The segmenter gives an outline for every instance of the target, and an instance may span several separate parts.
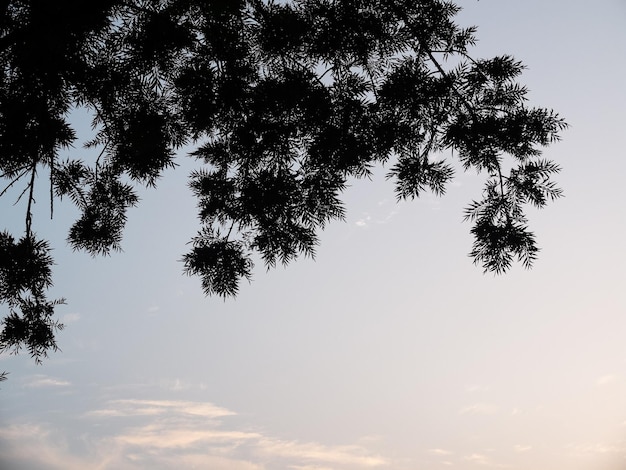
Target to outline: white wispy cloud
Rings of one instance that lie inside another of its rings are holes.
[[[498,468],[503,469],[510,468],[510,465],[502,464],[496,462],[490,457],[484,454],[478,453],[473,453],[463,458],[466,461],[478,465],[485,467],[492,468]]]
[[[451,455],[453,452],[443,449],[437,448],[432,448],[434,449],[429,449],[429,453],[435,454],[438,455]]]
[[[125,399],[121,400],[113,400],[108,402],[108,407],[91,411],[86,414],[89,416],[109,416],[113,417],[172,414],[173,415],[192,415],[207,418],[216,418],[234,415],[235,413],[224,408],[220,407],[208,402],[200,402],[165,400],[152,400]]]
[[[31,424],[21,424],[17,425],[11,425],[7,427],[0,427],[0,437],[4,440],[9,440],[35,438],[45,437],[47,433],[41,425]]]
[[[613,383],[617,381],[619,377],[617,375],[613,374],[608,374],[598,378],[596,381],[596,385],[599,386],[604,386]]]
[[[132,446],[121,445],[117,439],[106,437],[97,439],[86,435],[81,437],[82,443],[92,452],[85,454],[76,454],[67,445],[67,435],[61,434],[59,429],[38,425],[21,425],[0,429],[0,438],[4,444],[3,452],[0,456],[0,468],[27,470],[37,469],[54,470],[142,470],[148,468],[155,470],[184,469],[199,468],[227,470],[269,470],[264,466],[250,462],[243,458],[222,455],[205,451],[179,452],[166,452]]]
[[[371,220],[371,216],[367,215],[362,218],[358,219],[355,223],[358,227],[367,227]]]
[[[367,439],[359,440],[359,444],[336,445],[276,438],[268,434],[224,421],[237,413],[207,402],[167,400],[119,399],[108,401],[102,406],[82,414],[82,423],[87,431],[77,431],[75,420],[72,429],[50,424],[28,425],[0,430],[0,437],[7,443],[5,455],[0,458],[0,468],[14,468],[74,470],[82,469],[115,470],[202,468],[218,468],[222,470],[270,470],[276,468],[307,470],[345,469],[350,470],[389,467],[392,461],[367,449]],[[38,452],[22,452],[36,447]],[[71,445],[73,440],[80,441],[80,445]]]
[[[519,453],[526,452],[532,449],[532,447],[530,446],[517,444],[517,445],[514,446],[514,451]]]
[[[477,403],[462,408],[459,412],[461,414],[465,414],[476,415],[474,414],[483,415],[489,415],[494,414],[498,411],[499,407],[493,404],[483,403]]]
[[[57,378],[38,374],[33,376],[26,378],[24,382],[24,386],[28,388],[56,387],[66,387],[72,384],[68,381]]]
[[[597,443],[575,444],[570,444],[565,447],[579,454],[626,454],[626,443],[622,442],[620,443]]]
[[[74,455],[69,451],[66,443],[47,426],[36,424],[12,425],[0,429],[0,439],[4,444],[0,458],[0,468],[13,469],[37,469],[41,468],[50,469],[78,470],[89,468],[100,470],[105,468],[97,465],[89,467],[84,459]]]
[[[356,220],[355,225],[362,227],[367,227],[373,224],[382,225],[389,223],[394,217],[400,213],[400,208],[401,204],[392,203],[391,208],[389,208],[390,200],[383,200],[378,202],[377,206],[376,214],[371,214],[368,212],[364,212],[362,217]]]
[[[169,388],[173,391],[179,391],[186,390],[190,388],[191,388],[191,384],[184,382],[177,378]]]
[[[316,465],[293,465],[288,467],[293,470],[335,470],[331,467],[328,467],[324,466],[324,467]]]
[[[465,457],[465,460],[483,465],[484,465],[488,464],[489,460],[486,456],[481,454],[475,453]]]
[[[70,313],[63,315],[60,322],[66,325],[73,323],[74,323],[80,320],[81,316],[79,313]]]
[[[347,465],[354,466],[358,468],[368,468],[384,466],[388,464],[387,460],[379,456],[369,454],[363,447],[354,445],[350,446],[329,446],[316,443],[302,443],[294,441],[289,441],[263,438],[258,444],[259,450],[263,453],[287,459],[296,459],[306,461],[314,461],[328,463],[332,463],[343,466]]]
[[[186,427],[170,429],[167,428],[175,427],[172,423],[149,425],[139,428],[134,428],[130,429],[125,433],[114,437],[114,441],[124,446],[130,446],[153,450],[158,449],[183,449],[193,447],[199,444],[210,444],[215,445],[224,443],[239,446],[243,441],[252,440],[257,440],[262,437],[260,434],[236,431],[205,430]]]

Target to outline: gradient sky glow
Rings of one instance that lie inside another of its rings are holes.
[[[253,283],[244,285],[237,300],[204,299],[198,279],[183,277],[180,259],[197,228],[195,203],[185,184],[191,161],[165,176],[158,191],[144,192],[140,207],[131,211],[122,253],[102,259],[71,251],[64,240],[74,213],[66,204],[57,204],[53,223],[46,219],[47,200],[39,201],[41,213],[33,225],[39,235],[52,239],[57,266],[52,297],[66,296],[69,304],[57,310],[67,328],[59,334],[60,351],[37,367],[28,356],[0,356],[0,370],[10,371],[9,380],[0,384],[0,468],[10,470],[127,470],[150,469],[285,470],[463,470],[486,469],[535,470],[623,470],[626,466],[626,234],[624,133],[626,128],[626,2],[622,0],[462,0],[461,25],[478,25],[476,56],[510,53],[529,66],[521,81],[529,87],[531,104],[555,108],[571,125],[560,142],[544,154],[564,168],[557,179],[567,196],[541,211],[528,211],[542,250],[532,271],[516,266],[505,276],[486,275],[471,263],[469,225],[462,223],[462,208],[479,195],[481,180],[472,174],[458,174],[446,196],[396,204],[392,186],[379,171],[372,182],[355,182],[346,194],[347,223],[334,223],[323,234],[316,260],[302,259],[288,267],[266,272],[258,262]],[[2,227],[18,229],[23,225],[23,207],[12,208],[2,201]]]

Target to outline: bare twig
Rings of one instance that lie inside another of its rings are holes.
[[[54,209],[54,200],[53,185],[54,171],[54,167],[55,163],[54,154],[52,154],[50,158],[50,189],[49,187],[50,195],[50,217],[51,221],[53,219]]]
[[[29,171],[30,167],[31,166],[28,166],[3,189],[0,193],[0,197],[1,197],[18,181]]]
[[[32,167],[31,173],[31,177],[29,185],[29,196],[26,217],[26,234],[29,238],[31,234],[32,218],[32,204],[34,201],[34,195],[33,197],[34,190],[34,186],[36,174],[36,169],[37,167],[35,162]]]

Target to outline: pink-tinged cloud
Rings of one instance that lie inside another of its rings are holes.
[[[227,470],[328,469],[354,470],[385,467],[393,468],[389,459],[369,451],[365,445],[333,445],[275,438],[269,434],[231,425],[223,420],[237,413],[207,402],[126,399],[109,401],[105,406],[83,414],[78,422],[83,424],[85,429],[76,429],[76,422],[65,428],[48,424],[34,424],[0,430],[0,438],[4,443],[3,454],[0,458],[0,467],[18,470],[137,470],[149,468],[153,470],[177,470],[189,468],[201,468]]]

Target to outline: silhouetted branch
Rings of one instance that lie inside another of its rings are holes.
[[[24,170],[7,185],[0,194],[0,198],[1,197],[18,181],[31,169],[30,165],[28,165]]]
[[[29,184],[29,195],[27,208],[26,219],[26,234],[29,238],[31,234],[32,216],[32,204],[34,200],[34,195],[33,197],[35,181],[36,173],[36,164],[33,164],[31,174],[31,178]]]

